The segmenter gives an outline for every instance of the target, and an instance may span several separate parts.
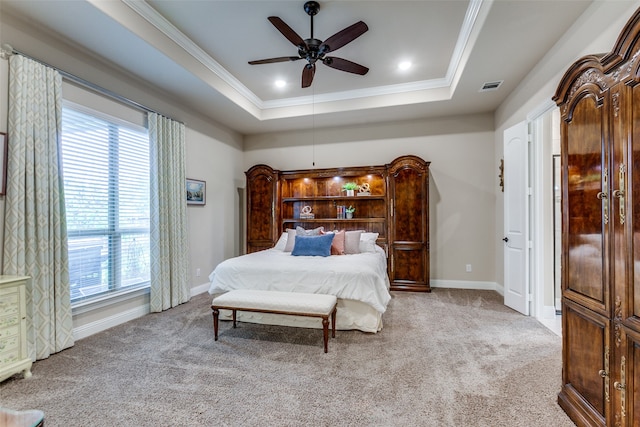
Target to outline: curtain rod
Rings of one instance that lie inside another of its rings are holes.
[[[0,58],[5,59],[14,54],[22,56],[55,70],[60,73],[62,77],[80,85],[133,107],[140,109],[147,112],[158,114],[183,124],[183,122],[153,110],[137,102],[97,85],[77,76],[60,69],[36,58],[30,56],[13,48],[9,44],[4,44],[0,50]]]

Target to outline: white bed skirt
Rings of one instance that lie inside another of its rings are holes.
[[[354,300],[338,299],[337,305],[336,328],[340,330],[359,330],[364,332],[375,333],[382,329],[382,314],[374,309],[369,305],[359,301]],[[270,313],[248,312],[237,311],[237,320],[245,322],[275,325],[322,329],[322,320],[318,318],[300,316],[280,315]],[[220,320],[230,320],[232,319],[230,310],[220,310]]]

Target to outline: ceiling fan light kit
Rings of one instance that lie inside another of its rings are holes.
[[[311,22],[310,29],[310,35],[309,39],[303,39],[279,17],[272,16],[268,19],[284,37],[298,48],[298,56],[288,56],[249,61],[250,65],[255,65],[282,62],[295,61],[302,59],[307,61],[302,70],[302,88],[308,87],[312,84],[316,68],[316,62],[319,61],[328,66],[335,69],[360,75],[364,75],[369,71],[367,67],[345,59],[326,55],[346,45],[368,31],[368,27],[364,22],[360,21],[338,32],[324,41],[314,38],[314,32],[313,17],[320,11],[320,4],[315,1],[307,1],[304,5],[304,10],[310,17]]]

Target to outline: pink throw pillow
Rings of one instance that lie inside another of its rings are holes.
[[[331,246],[331,255],[344,255],[345,251],[345,230],[341,230],[334,233],[334,237]],[[323,231],[320,232],[323,234],[330,234]]]

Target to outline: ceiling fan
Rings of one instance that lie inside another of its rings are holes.
[[[339,70],[361,75],[365,75],[370,69],[354,62],[340,58],[325,55],[342,47],[368,31],[368,27],[364,22],[360,21],[338,32],[324,41],[313,38],[313,17],[319,12],[320,6],[317,1],[307,1],[304,5],[304,10],[311,18],[311,34],[309,39],[303,39],[279,17],[272,16],[267,19],[292,43],[298,48],[298,56],[289,56],[250,61],[249,64],[253,65],[292,61],[303,59],[307,61],[302,72],[302,88],[309,87],[312,83],[316,68],[316,62],[319,61],[332,68]]]

